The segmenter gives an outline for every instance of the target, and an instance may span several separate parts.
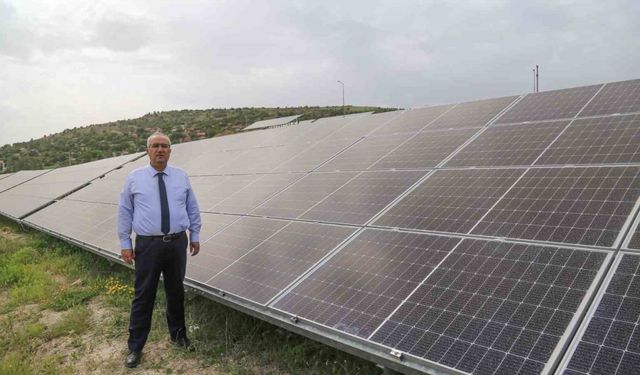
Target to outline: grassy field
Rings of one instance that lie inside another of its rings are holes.
[[[160,287],[154,313],[153,326],[141,365],[135,370],[124,369],[129,309],[132,295],[133,272],[121,266],[110,264],[107,260],[48,236],[34,231],[25,231],[12,222],[0,218],[0,339],[0,375],[41,374],[129,373],[164,374],[380,374],[381,370],[370,363],[291,333],[196,295],[187,295],[187,326],[197,351],[185,352],[170,345],[166,328],[164,295]]]

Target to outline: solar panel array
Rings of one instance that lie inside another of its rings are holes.
[[[341,116],[172,146],[172,163],[186,169],[198,197],[203,219],[202,252],[188,260],[187,283],[209,296],[289,326],[401,370],[457,374],[633,373],[639,366],[638,340],[640,237],[640,80],[636,80],[377,114]],[[13,179],[0,195],[0,210],[12,218],[33,209],[32,197],[38,197],[47,206],[26,217],[24,222],[115,259],[120,255],[115,229],[118,195],[127,173],[147,163],[133,155],[108,165],[125,164],[83,187],[76,174],[57,169],[38,177],[16,174],[0,180],[0,186]],[[84,184],[98,175],[84,171]],[[26,206],[12,214],[12,202]],[[45,185],[60,186],[60,191],[45,191]]]

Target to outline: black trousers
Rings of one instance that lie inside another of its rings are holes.
[[[136,237],[135,250],[135,294],[132,304],[130,319],[128,346],[130,351],[141,351],[146,343],[151,326],[152,316],[159,279],[161,273],[163,277],[167,303],[166,314],[169,332],[173,340],[186,335],[184,312],[184,288],[183,284],[186,267],[186,251],[188,243],[187,234],[170,242],[163,242],[162,240]]]

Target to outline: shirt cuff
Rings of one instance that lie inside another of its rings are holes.
[[[199,242],[199,237],[200,239],[199,232],[195,232],[191,231],[190,234],[190,242]]]
[[[130,238],[129,238],[125,240],[121,240],[120,243],[121,249],[133,249],[132,244],[132,242]]]

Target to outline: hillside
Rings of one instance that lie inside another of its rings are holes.
[[[303,115],[299,120],[304,120],[339,115],[343,110],[341,106],[327,107],[308,107],[269,108],[242,108],[195,110],[181,110],[149,113],[139,118],[73,128],[37,139],[0,147],[0,160],[5,160],[7,173],[28,169],[44,169],[83,163],[95,160],[144,150],[144,143],[147,136],[151,132],[158,129],[169,135],[174,143],[178,143],[234,133],[256,121],[299,114]],[[347,106],[345,110],[346,114],[371,111],[379,112],[392,110],[388,108],[355,106]]]

